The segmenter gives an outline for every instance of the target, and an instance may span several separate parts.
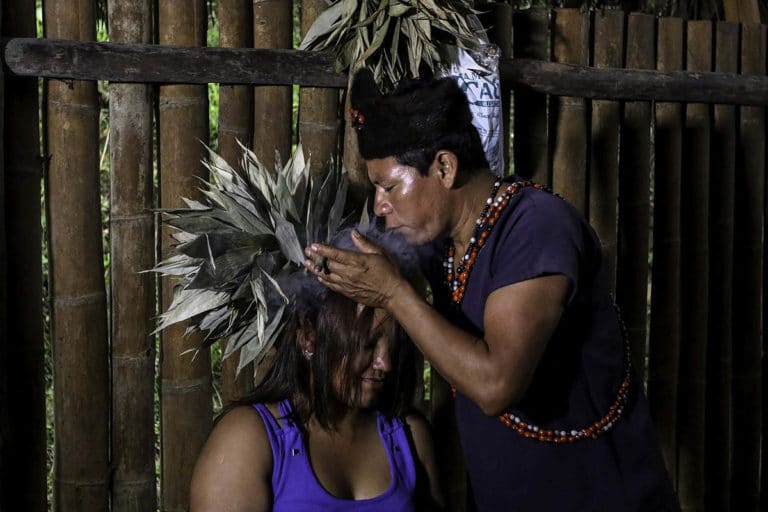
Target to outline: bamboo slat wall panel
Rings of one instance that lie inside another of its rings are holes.
[[[626,102],[624,112],[620,161],[619,194],[619,236],[617,274],[617,299],[629,334],[633,367],[640,376],[645,376],[648,259],[649,247],[651,143],[650,137],[651,107],[650,102]],[[653,69],[655,65],[655,20],[652,16],[640,14],[629,14],[627,24],[626,67],[637,69]]]
[[[154,243],[155,231],[153,209],[153,87],[142,84],[111,84],[109,88],[110,154],[111,179],[110,196],[111,305],[112,389],[112,508],[113,512],[156,510],[156,500],[154,432],[154,403],[155,349],[153,336],[155,311],[155,279],[152,274],[141,272],[152,267],[155,255]],[[152,3],[148,0],[112,0],[108,2],[111,41],[129,43],[152,43]]]
[[[0,203],[5,211],[5,236],[7,247],[6,307],[1,313],[7,320],[5,335],[0,343],[5,346],[3,369],[6,386],[2,413],[7,417],[8,437],[3,439],[2,484],[0,509],[12,510],[11,503],[20,510],[39,512],[46,510],[46,461],[44,351],[42,304],[41,226],[40,189],[42,170],[39,142],[38,84],[36,79],[5,75],[4,96],[10,100],[4,102],[3,136],[5,201]],[[24,0],[5,0],[2,4],[2,32],[3,36],[35,37],[35,3]]]
[[[513,108],[514,112],[513,127],[514,131],[513,160],[515,173],[546,185],[551,185],[548,141],[547,95],[520,89],[514,92]],[[517,58],[527,58],[549,60],[549,11],[541,8],[533,8],[526,11],[516,12],[513,17],[513,55]]]
[[[177,325],[163,331],[161,350],[161,509],[168,511],[186,510],[188,505],[189,483],[196,458],[210,431],[212,413],[210,351],[200,351],[193,360],[191,353],[181,357],[182,352],[196,345],[200,339],[195,336],[184,336],[184,326]],[[199,198],[199,179],[207,176],[200,162],[204,154],[200,141],[208,141],[208,106],[206,86],[184,85],[160,86],[159,113],[159,142],[160,202],[162,208],[185,206],[181,198]],[[174,0],[159,3],[159,43],[201,47],[205,43],[206,3],[202,0]],[[162,289],[162,308],[169,305],[173,295],[173,281],[165,278]],[[164,231],[161,256],[168,257],[172,253],[170,236]]]
[[[586,164],[587,148],[586,144],[587,132],[586,99],[574,97],[561,97],[554,100],[556,116],[554,152],[552,159],[552,188],[582,213],[586,215],[587,189]],[[556,9],[553,15],[553,60],[562,63],[586,65],[589,60],[589,19],[586,12],[576,9]]]
[[[109,389],[108,382],[108,344],[99,189],[98,140],[99,112],[96,84],[92,82],[67,83],[52,81],[47,83],[46,115],[47,154],[50,158],[47,186],[51,273],[52,333],[54,354],[54,383],[56,450],[54,497],[57,510],[106,510],[108,506],[109,467],[108,462]],[[44,6],[44,21],[47,37],[80,40],[95,40],[95,19],[92,2],[76,0],[47,1]]]
[[[762,322],[763,248],[761,242],[764,232],[763,226],[765,182],[765,109],[758,107],[741,107],[736,172],[736,189],[739,195],[736,203],[734,259],[736,263],[734,275],[733,390],[733,424],[734,434],[732,468],[731,504],[734,511],[759,510],[760,443],[762,416]],[[741,73],[764,75],[766,71],[766,26],[742,25]]]
[[[339,91],[335,89],[309,88],[301,88],[299,98],[298,130],[299,134],[299,139],[305,152],[310,158],[311,171],[313,175],[325,172],[331,160],[338,154],[340,121],[339,114]],[[301,33],[303,37],[317,17],[328,6],[324,0],[304,0],[301,4]]]
[[[704,509],[704,459],[705,385],[708,320],[709,272],[709,227],[710,161],[709,157],[710,137],[710,105],[687,104],[683,137],[683,175],[681,201],[682,259],[686,263],[681,267],[682,294],[678,422],[678,463],[677,482],[681,505],[684,510],[699,511]],[[686,69],[690,71],[711,71],[712,27],[710,21],[690,21],[687,26],[687,56]]]
[[[614,101],[596,100],[592,102],[589,171],[588,218],[603,244],[603,260],[607,268],[611,289],[615,290],[617,250],[617,220],[619,163],[620,103]],[[624,58],[624,12],[616,10],[595,12],[593,20],[594,33],[593,66],[622,68]]]
[[[266,165],[268,169],[274,169],[276,150],[283,162],[288,160],[293,139],[292,132],[292,88],[284,86],[257,87],[254,92],[254,112],[253,149],[260,161]],[[292,48],[292,37],[293,29],[292,11],[293,1],[253,0],[253,26],[254,48]]]
[[[683,105],[675,103],[657,103],[655,110],[655,187],[653,241],[653,275],[649,342],[647,391],[651,413],[655,423],[663,456],[670,475],[677,475],[677,419],[680,328],[681,215],[680,207],[681,185]],[[664,71],[678,70],[683,68],[684,29],[682,20],[678,18],[661,18],[658,23],[658,38],[657,69]]]
[[[243,152],[239,144],[251,147],[253,104],[253,87],[246,85],[231,85],[221,84],[219,90],[218,149],[221,156],[236,168]],[[220,46],[225,47],[239,47],[244,48],[253,46],[252,2],[248,0],[219,0],[218,9],[219,16]],[[249,393],[253,387],[253,365],[249,364],[236,377],[236,371],[241,350],[237,350],[222,362],[221,377],[221,392],[224,403],[241,398]]]
[[[710,285],[709,310],[717,313],[717,321],[709,322],[709,346],[707,351],[706,400],[706,423],[705,427],[706,449],[706,498],[708,510],[719,511],[729,510],[730,493],[728,484],[731,474],[730,461],[732,434],[730,414],[731,408],[732,324],[734,204],[735,197],[736,107],[729,105],[715,105],[711,136],[710,209]],[[738,73],[739,25],[732,23],[720,22],[715,25],[715,72]]]

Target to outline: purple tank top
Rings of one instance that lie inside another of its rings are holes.
[[[279,403],[282,428],[264,404],[252,404],[264,421],[273,455],[272,487],[273,491],[273,512],[329,511],[345,512],[353,510],[357,512],[377,511],[410,512],[414,510],[413,499],[416,482],[416,472],[412,453],[402,421],[398,419],[387,420],[383,415],[377,414],[378,430],[390,463],[391,482],[389,488],[382,494],[373,498],[361,500],[353,500],[337,498],[324,489],[317,480],[311,467],[301,431],[288,417],[291,410],[289,402],[285,400]]]

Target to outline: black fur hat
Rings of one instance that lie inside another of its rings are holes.
[[[472,117],[466,95],[452,78],[410,80],[402,83],[391,94],[382,95],[370,70],[363,68],[355,74],[350,92],[350,101],[353,127],[357,133],[360,155],[367,160],[403,154],[408,151],[432,146],[435,141],[446,136],[476,129],[472,124]]]

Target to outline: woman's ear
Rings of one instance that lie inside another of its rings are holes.
[[[300,349],[305,358],[310,359],[314,354],[314,339],[315,333],[313,327],[307,323],[303,323],[299,328],[297,334],[297,341]]]
[[[453,152],[446,150],[439,150],[436,154],[432,164],[434,171],[444,186],[449,189],[453,187],[456,182],[456,180],[458,169],[458,160],[456,156]]]

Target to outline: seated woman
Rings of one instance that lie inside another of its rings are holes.
[[[335,293],[329,293],[325,301],[306,311],[299,310],[290,317],[277,344],[273,367],[251,397],[231,407],[220,417],[198,459],[191,484],[191,512],[218,511],[386,510],[391,511],[428,510],[443,505],[437,481],[432,443],[427,424],[420,415],[406,413],[411,401],[415,376],[410,342],[405,338],[402,330],[384,310],[365,307]]]

